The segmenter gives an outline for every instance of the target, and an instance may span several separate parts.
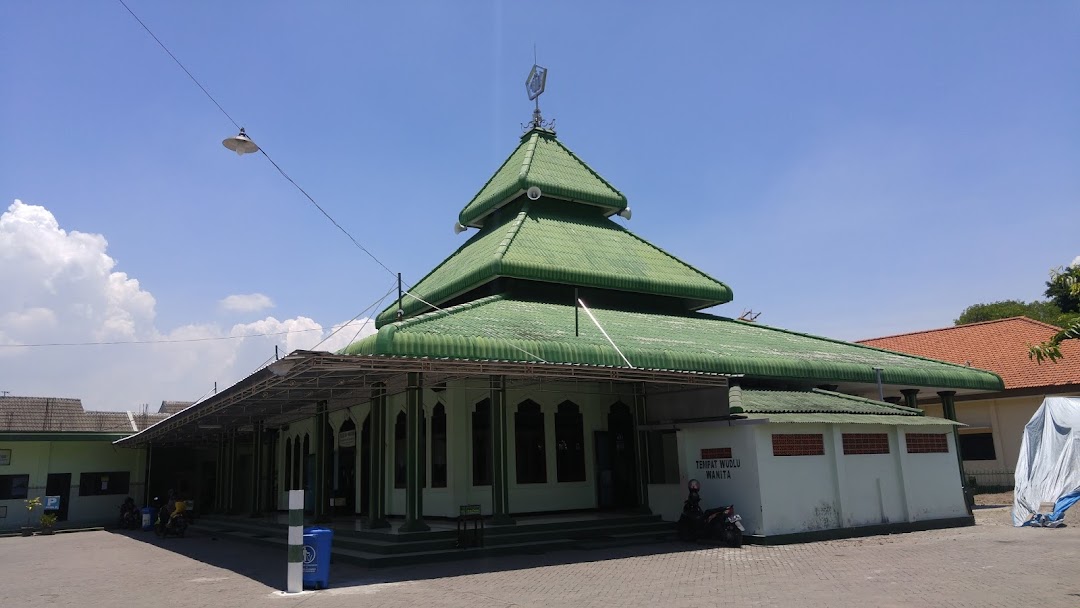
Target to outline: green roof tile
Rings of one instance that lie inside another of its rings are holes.
[[[741,407],[732,406],[731,413],[744,415],[751,419],[766,419],[774,423],[881,424],[892,425],[923,425],[946,426],[957,424],[946,419],[923,416],[920,410],[845,394],[814,389],[809,391],[741,390]]]
[[[875,383],[874,367],[882,367],[882,381],[887,384],[995,391],[1004,390],[1000,376],[985,371],[700,313],[681,316],[603,309],[593,309],[594,315],[634,366],[645,368],[722,373],[791,380]],[[550,362],[592,364],[625,367],[625,363],[585,315],[580,318],[580,337],[574,336],[574,306],[506,299],[501,296],[493,296],[383,326],[376,335],[346,347],[344,354],[374,354],[456,359],[529,361],[539,358]]]
[[[524,135],[518,147],[459,214],[459,223],[465,226],[482,227],[487,216],[495,210],[519,197],[532,185],[540,188],[544,196],[577,203],[584,203],[602,208],[609,215],[625,209],[627,205],[626,197],[601,177],[558,140],[552,132],[541,129],[532,129]]]
[[[741,394],[742,408],[732,407],[732,413],[790,414],[824,413],[837,414],[874,414],[900,416],[921,416],[921,410],[860,397],[816,389],[806,391],[756,390],[743,390]]]
[[[498,277],[509,277],[588,287],[610,289],[679,298],[687,301],[686,309],[695,310],[731,301],[732,293],[729,287],[654,246],[592,209],[572,208],[558,202],[542,200],[518,203],[518,213],[503,213],[498,224],[491,222],[411,289],[422,300],[437,305]],[[431,308],[419,300],[406,296],[402,306],[407,317]],[[396,303],[377,317],[377,326],[395,321]]]

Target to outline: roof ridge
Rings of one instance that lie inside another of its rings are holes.
[[[627,196],[618,189],[596,171],[587,163],[577,155],[567,146],[553,135],[552,140],[590,173],[596,178],[613,191],[621,198],[624,203],[628,201]]]
[[[497,274],[502,272],[502,261],[513,242],[519,233],[522,225],[527,217],[531,206],[530,201],[525,201],[515,217],[507,222],[508,230],[505,236],[496,246],[496,256],[499,261],[499,267]]]
[[[1012,321],[1025,321],[1051,329],[1058,332],[1062,328],[1033,319],[1026,316],[1021,315],[1006,318],[983,321],[915,331],[870,338],[855,341],[854,343],[861,344],[865,342],[881,340],[924,334],[956,330],[970,327],[979,326]]]
[[[468,310],[472,308],[484,305],[504,298],[504,294],[495,294],[455,305],[450,307],[434,310],[407,318],[387,325],[387,327],[391,326],[395,326],[399,329],[407,328],[417,324],[431,320],[431,318],[446,314]]]
[[[603,218],[608,222],[615,227],[641,242],[651,247],[692,271],[711,281],[721,284],[732,294],[727,302],[723,302],[704,307],[708,308],[733,301],[733,291],[730,286],[688,263],[659,246],[643,238],[627,228],[608,218]]]
[[[468,239],[453,252],[438,264],[433,267],[422,277],[413,283],[413,288],[421,284],[440,269],[446,265],[456,256],[476,241],[480,240],[489,233],[495,232],[504,226],[501,224],[492,224],[479,230]],[[505,252],[505,247],[500,252],[500,248],[505,239],[502,239],[496,246],[495,250],[496,256],[500,263]],[[381,311],[376,314],[376,319],[396,305],[392,303]],[[520,226],[520,222],[513,229],[515,233]],[[513,223],[513,218],[506,223],[508,224]]]
[[[855,395],[851,395],[834,391],[829,391],[824,389],[814,388],[810,391],[813,392],[835,396],[854,401],[868,403],[878,406],[885,407],[912,415],[920,415],[922,410],[918,409],[891,403],[884,401],[880,401]]]

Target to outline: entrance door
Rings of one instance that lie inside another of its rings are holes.
[[[344,498],[345,504],[337,510],[348,514],[355,514],[357,452],[356,445],[356,425],[351,419],[347,419],[340,427],[338,437],[339,450],[338,455],[338,477],[336,485],[338,497]]]
[[[71,473],[63,473],[59,474],[48,474],[46,486],[46,496],[60,496],[60,507],[56,514],[59,521],[64,521],[68,520],[71,479]]]
[[[633,417],[628,406],[620,402],[611,407],[608,417],[608,431],[610,435],[610,449],[613,478],[613,488],[615,508],[637,507],[637,468],[635,462],[635,437]]]

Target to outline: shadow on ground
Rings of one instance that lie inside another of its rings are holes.
[[[661,543],[597,549],[561,550],[553,552],[477,558],[382,568],[372,568],[336,561],[331,564],[331,587],[425,580],[490,572],[510,571],[533,568],[686,552],[711,548],[713,544]],[[253,544],[226,538],[219,538],[208,532],[198,530],[197,524],[189,528],[186,538],[159,538],[153,532],[112,530],[114,534],[157,547],[246,577],[272,588],[283,589],[286,581],[287,554],[285,549]]]

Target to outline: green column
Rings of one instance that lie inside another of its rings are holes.
[[[406,520],[399,530],[403,532],[414,532],[427,531],[431,528],[423,522],[423,508],[422,504],[423,490],[421,483],[422,476],[421,469],[425,464],[421,458],[421,441],[425,438],[421,437],[420,428],[422,412],[422,374],[418,372],[408,372],[407,377],[406,400],[407,431],[406,478]]]
[[[218,439],[217,454],[217,458],[215,470],[215,484],[214,511],[218,513],[224,512],[225,508],[225,502],[224,498],[225,488],[225,464],[226,456],[224,435],[219,435]]]
[[[326,473],[326,445],[329,440],[326,431],[328,422],[327,401],[321,401],[316,404],[315,429],[315,438],[314,509],[314,521],[319,522],[329,521],[328,512],[329,493],[328,488],[329,479]]]
[[[962,488],[968,513],[972,515],[973,500],[973,496],[967,482],[960,442],[958,426],[954,425],[952,430],[955,445]],[[957,418],[955,404],[955,391],[939,391],[938,394],[941,399],[943,411],[943,415],[948,419],[957,422]]]
[[[507,402],[505,388],[505,378],[501,376],[490,376],[490,423],[492,454],[492,525],[509,525],[517,523],[510,515],[509,496],[507,444]]]
[[[226,455],[225,460],[225,512],[231,515],[233,510],[235,495],[235,480],[235,473],[237,473],[237,431],[229,430],[227,436],[225,446]]]
[[[643,513],[650,514],[652,513],[649,503],[648,486],[649,477],[648,464],[648,450],[647,431],[642,427],[646,419],[646,399],[645,386],[642,382],[636,387],[633,411],[634,425],[636,432],[636,448],[634,452],[636,461],[638,510]]]
[[[380,382],[372,388],[369,419],[370,433],[369,482],[369,507],[368,528],[390,528],[385,514],[386,470],[386,398],[385,387]]]
[[[917,401],[917,396],[920,389],[903,389],[900,391],[904,398],[906,406],[912,408],[918,408]]]
[[[252,491],[251,514],[252,517],[260,516],[262,512],[262,499],[263,495],[262,478],[262,472],[263,460],[262,456],[263,448],[263,423],[260,421],[253,423],[252,444],[252,458],[251,485]]]

